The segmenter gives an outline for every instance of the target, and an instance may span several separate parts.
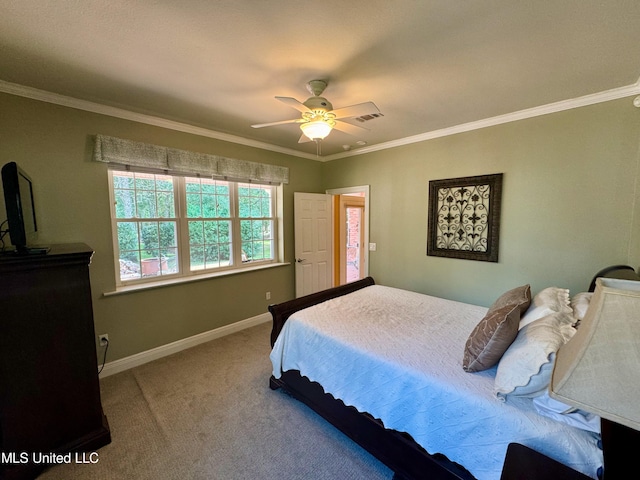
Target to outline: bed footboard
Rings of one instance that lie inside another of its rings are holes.
[[[353,282],[301,297],[285,302],[278,304],[271,305],[267,308],[272,315],[273,321],[273,327],[271,335],[271,346],[273,346],[286,321],[290,315],[297,311],[323,302],[332,298],[339,297],[368,286],[375,284],[373,277],[366,277],[366,278]]]

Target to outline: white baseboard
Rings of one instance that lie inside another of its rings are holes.
[[[100,375],[100,379],[152,361],[178,352],[215,339],[270,321],[272,316],[268,313],[264,313],[259,315],[237,322],[189,337],[127,357],[106,363]]]

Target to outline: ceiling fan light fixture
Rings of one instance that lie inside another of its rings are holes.
[[[331,131],[333,127],[330,123],[324,120],[317,120],[315,121],[308,122],[300,124],[300,127],[304,135],[308,137],[311,140],[321,140],[328,136]]]

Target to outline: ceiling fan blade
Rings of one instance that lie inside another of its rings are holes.
[[[363,133],[370,131],[371,130],[361,127],[357,126],[344,122],[340,121],[336,121],[335,124],[334,129],[356,136],[360,135]]]
[[[278,125],[294,123],[301,123],[305,121],[302,119],[290,119],[292,120],[287,120],[274,122],[259,124],[255,124],[250,126],[254,128],[259,128]]]
[[[364,103],[358,104],[337,109],[333,110],[331,113],[335,114],[338,119],[340,118],[357,117],[365,115],[378,114],[381,112],[376,105],[372,102],[366,102]]]
[[[306,106],[302,103],[295,99],[291,97],[282,97],[276,96],[275,98],[280,101],[296,109],[301,112],[310,112],[311,110]]]

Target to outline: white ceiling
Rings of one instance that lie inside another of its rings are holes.
[[[371,130],[359,138],[335,130],[321,144],[321,154],[329,159],[364,140],[368,148],[390,144],[411,137],[531,108],[639,84],[640,70],[640,0],[363,0],[136,0],[0,0],[0,81],[153,116],[270,145],[276,149],[313,158],[316,154],[315,143],[297,144],[301,131],[296,123],[253,130],[250,125],[296,118],[300,112],[274,99],[275,95],[307,99],[306,81],[318,78],[330,81],[324,95],[337,108],[372,100],[385,116],[360,124]]]

